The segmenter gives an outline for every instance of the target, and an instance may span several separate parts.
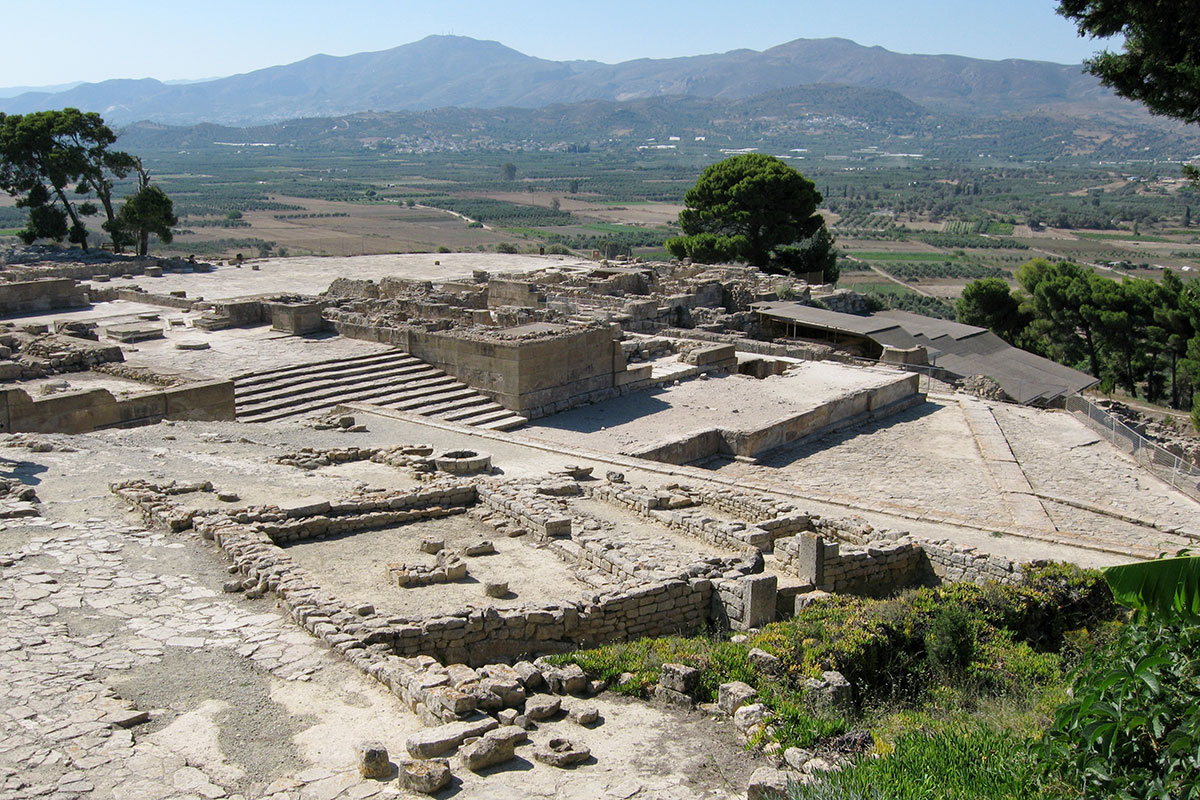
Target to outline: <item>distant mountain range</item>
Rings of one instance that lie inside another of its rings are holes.
[[[748,50],[672,59],[639,59],[612,65],[586,61],[559,62],[530,57],[496,42],[451,36],[433,36],[389,50],[338,57],[319,55],[291,64],[203,82],[173,85],[150,79],[85,83],[59,92],[30,92],[0,100],[0,112],[19,113],[72,106],[100,112],[111,124],[123,125],[143,120],[174,125],[205,123],[241,126],[266,124],[307,117],[329,117],[359,112],[420,111],[443,108],[489,109],[512,107],[531,109],[590,101],[629,101],[674,96],[734,100],[804,85],[830,84],[894,92],[929,111],[970,117],[1031,113],[1053,108],[1074,116],[1125,118],[1142,113],[1134,105],[1111,94],[1079,66],[1022,60],[989,61],[949,55],[906,55],[841,39],[797,40],[760,52]]]
[[[894,153],[972,161],[983,154],[1002,159],[1053,159],[1068,155],[1103,160],[1186,159],[1200,152],[1200,129],[1176,123],[1128,121],[1115,117],[1101,123],[1068,116],[1034,113],[976,117],[933,113],[895,91],[842,86],[816,85],[786,88],[744,98],[726,99],[674,95],[627,101],[593,100],[534,108],[441,108],[424,111],[372,112],[298,119],[246,128],[216,125],[173,126],[150,122],[133,123],[121,129],[121,146],[140,152],[171,152],[274,146],[313,152],[361,152],[366,148],[397,152],[422,152],[456,150],[607,148],[676,149],[695,154],[750,147],[795,158],[854,153],[855,158],[873,158]]]

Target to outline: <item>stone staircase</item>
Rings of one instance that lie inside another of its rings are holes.
[[[476,390],[401,350],[388,350],[363,356],[319,361],[241,375],[234,378],[236,416],[239,421],[264,422],[316,414],[348,402],[363,402],[491,430],[510,430],[524,425],[527,419],[508,410]]]

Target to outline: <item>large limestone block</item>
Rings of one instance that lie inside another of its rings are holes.
[[[390,777],[391,771],[391,765],[386,747],[380,742],[373,741],[361,743],[356,746],[356,751],[359,769],[362,776],[368,779],[385,779]]]
[[[727,715],[732,715],[739,708],[753,699],[756,695],[756,691],[746,683],[739,681],[720,684],[718,691],[718,708]]]
[[[541,694],[530,697],[525,702],[525,714],[531,719],[536,721],[550,718],[560,712],[562,699],[552,695]]]
[[[485,717],[479,720],[454,722],[422,730],[410,736],[406,742],[406,747],[410,755],[419,759],[429,759],[455,749],[467,738],[481,736],[500,724],[492,717]]]
[[[789,796],[788,787],[789,783],[807,783],[812,780],[808,776],[792,771],[764,767],[755,771],[751,777],[747,790],[747,800],[788,800]]]
[[[430,760],[404,761],[399,764],[399,777],[397,783],[402,790],[426,794],[433,794],[448,786],[452,778],[450,766],[445,759],[434,759]]]
[[[581,744],[565,738],[553,738],[543,745],[538,747],[534,750],[534,758],[543,763],[562,768],[587,760],[590,756],[590,749]]]
[[[458,756],[464,767],[477,772],[483,769],[510,761],[515,757],[515,739],[504,735],[494,736],[497,731],[492,731],[480,738],[460,748]]]
[[[701,673],[698,669],[681,664],[671,663],[664,663],[661,668],[659,684],[665,688],[677,692],[690,695],[694,693],[699,683]]]

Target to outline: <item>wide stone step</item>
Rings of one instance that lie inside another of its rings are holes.
[[[502,431],[509,431],[523,426],[529,421],[525,417],[509,412],[508,416],[489,422],[476,422],[464,423],[487,430]]]
[[[461,397],[455,400],[438,403],[434,403],[418,408],[414,412],[427,416],[443,418],[445,413],[451,413],[465,408],[478,406],[494,402],[489,398],[473,390],[471,396]]]
[[[483,415],[500,411],[510,412],[494,401],[484,397],[484,402],[444,412],[439,412],[432,415],[447,421],[460,422],[465,419],[473,419]]]
[[[394,389],[403,382],[404,374],[393,374],[385,372],[370,380],[356,379],[344,381],[325,382],[307,391],[293,391],[277,396],[238,402],[234,400],[237,411],[260,412],[285,408],[312,400],[337,399],[351,399],[364,400],[374,390],[380,394]]]
[[[392,407],[396,404],[433,395],[437,393],[469,388],[451,376],[440,373],[438,376],[411,381],[386,393],[376,396],[371,400],[372,404]]]
[[[345,362],[317,362],[290,367],[286,373],[264,376],[257,375],[243,376],[234,379],[235,385],[249,391],[256,390],[261,387],[275,385],[283,386],[306,380],[313,375],[360,372],[374,368],[396,365],[411,365],[425,362],[400,351],[396,351],[365,359],[359,358]]]
[[[459,424],[475,426],[513,416],[513,412],[494,403],[489,407],[479,407],[470,409],[471,413],[458,417],[442,417],[442,418]]]
[[[381,365],[345,373],[322,373],[310,376],[306,380],[284,385],[268,385],[251,392],[239,392],[235,383],[235,402],[248,403],[265,402],[298,394],[305,394],[332,387],[349,385],[368,379],[388,377],[403,380],[436,375],[439,371],[420,361],[413,364],[397,365]]]
[[[472,398],[481,396],[478,392],[464,385],[462,388],[445,391],[399,402],[391,403],[390,407],[415,413],[426,413],[418,409],[426,409],[433,406],[466,398]]]
[[[432,366],[399,349],[352,358],[323,360],[240,376],[235,379],[235,403],[238,420],[250,422],[266,422],[316,414],[349,402],[363,402],[468,425],[475,425],[494,430],[509,430],[524,424],[528,420],[502,407],[492,399]]]
[[[384,362],[400,357],[411,359],[414,358],[405,351],[396,349],[378,352],[364,355],[341,358],[326,359],[287,366],[268,370],[242,374],[233,378],[234,382],[248,385],[283,378],[295,373],[301,373],[317,368],[329,366],[340,366],[351,367],[358,364]]]

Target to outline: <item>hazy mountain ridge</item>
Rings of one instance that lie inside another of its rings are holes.
[[[98,111],[115,125],[147,120],[178,125],[208,122],[229,125],[253,125],[306,117],[333,116],[364,111],[420,111],[438,108],[534,108],[593,100],[619,101],[681,95],[725,99],[743,98],[800,85],[835,84],[894,91],[933,111],[966,115],[1017,113],[1068,102],[1090,114],[1128,113],[1129,103],[1114,97],[1078,66],[1019,60],[987,61],[959,56],[897,54],[879,47],[864,47],[845,39],[797,40],[760,52],[750,50],[668,59],[641,59],[610,65],[593,62],[558,62],[528,56],[499,43],[452,36],[432,36],[388,50],[340,57],[317,55],[295,63],[204,82],[173,86],[152,79],[104,81],[54,93],[41,92],[0,99],[0,112],[17,113],[72,106]]]
[[[540,149],[581,145],[626,148],[634,146],[702,146],[694,138],[705,137],[704,148],[753,146],[779,150],[815,146],[844,153],[853,148],[872,147],[922,153],[932,157],[973,158],[982,153],[1019,158],[1054,158],[1064,155],[1089,155],[1102,158],[1183,158],[1200,151],[1200,134],[1177,124],[1171,128],[1112,120],[1100,123],[1082,118],[1034,114],[991,117],[967,117],[933,113],[896,92],[858,87],[820,85],[789,88],[738,99],[674,96],[625,101],[593,100],[535,108],[510,107],[494,109],[447,108],[416,112],[372,112],[300,119],[246,128],[203,124],[186,127],[140,122],[122,129],[121,146],[139,150],[197,149],[232,143],[262,143],[327,151],[355,151],[366,147],[401,150],[494,148],[512,146]]]

